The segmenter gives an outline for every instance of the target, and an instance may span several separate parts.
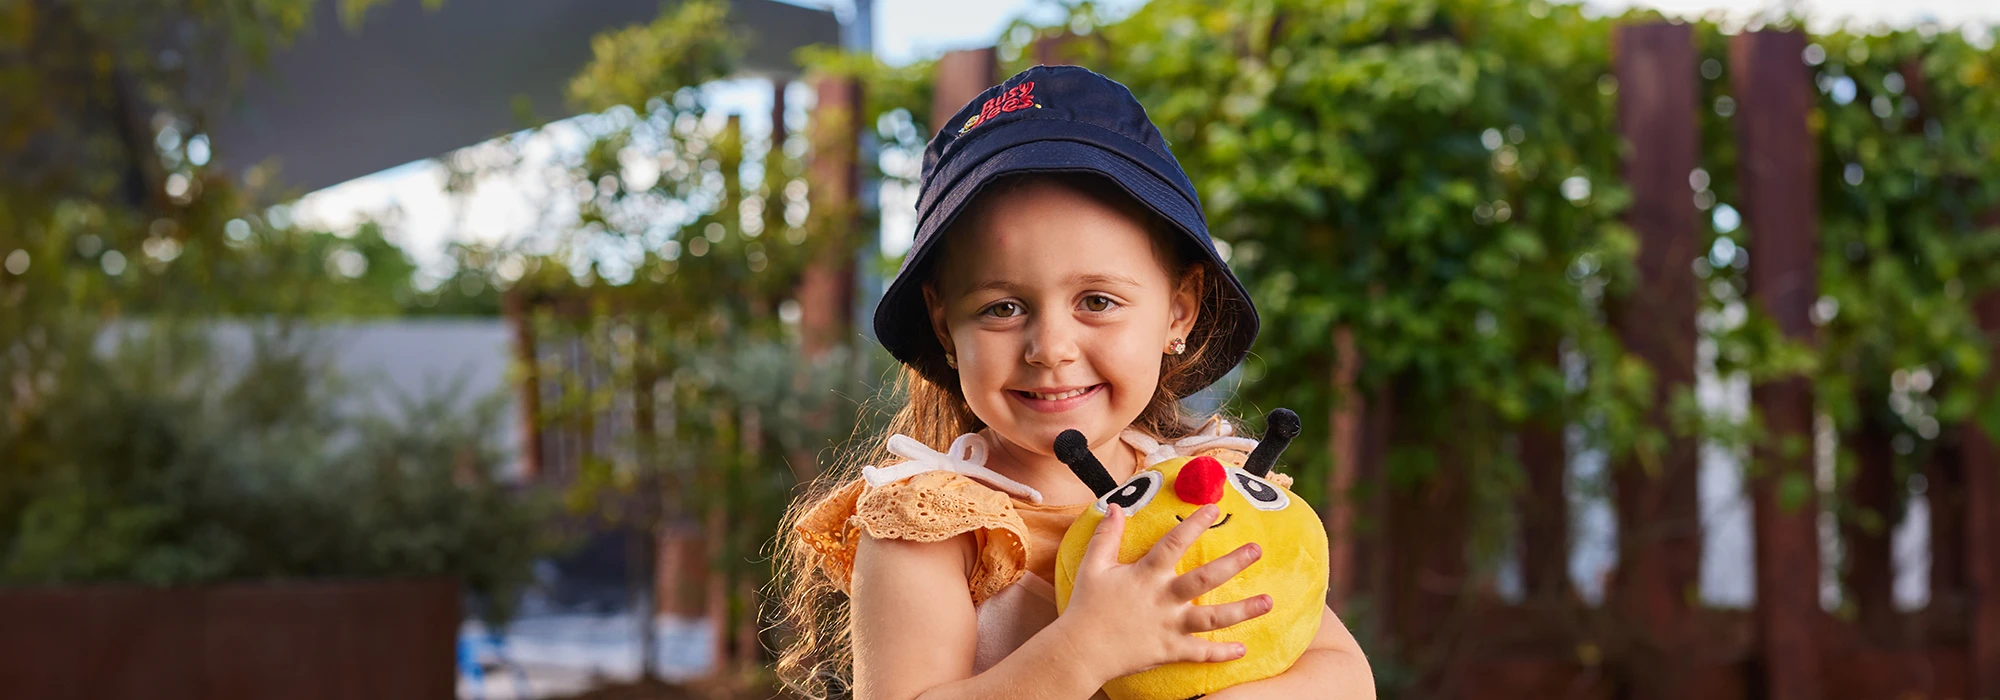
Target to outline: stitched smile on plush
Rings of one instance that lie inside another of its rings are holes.
[[[1263,615],[1224,629],[1194,635],[1208,640],[1245,643],[1247,655],[1228,662],[1170,664],[1113,680],[1103,688],[1113,700],[1184,700],[1284,672],[1301,656],[1319,630],[1328,579],[1327,537],[1319,516],[1291,491],[1266,479],[1277,459],[1301,427],[1296,413],[1278,408],[1268,418],[1269,433],[1238,470],[1207,456],[1173,457],[1151,464],[1121,484],[1114,482],[1078,431],[1066,431],[1055,441],[1055,453],[1100,497],[1068,530],[1060,548],[1056,574],[1058,611],[1066,610],[1085,548],[1110,504],[1117,504],[1129,515],[1117,559],[1128,565],[1145,555],[1159,539],[1203,504],[1217,504],[1221,510],[1216,522],[1189,547],[1175,568],[1180,575],[1254,541],[1265,550],[1262,558],[1238,576],[1193,601],[1201,605],[1228,603],[1259,594],[1270,594],[1274,609]]]

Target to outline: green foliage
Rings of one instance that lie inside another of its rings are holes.
[[[1604,301],[1630,287],[1635,242],[1619,220],[1629,198],[1620,183],[1614,90],[1606,87],[1609,21],[1587,18],[1575,7],[1491,0],[1330,5],[1306,2],[1154,2],[1128,19],[1096,28],[1093,40],[1076,42],[1085,61],[1130,86],[1163,130],[1200,191],[1215,235],[1230,244],[1233,268],[1249,283],[1266,322],[1238,400],[1248,414],[1281,405],[1329,416],[1341,400],[1331,384],[1335,330],[1351,329],[1361,358],[1359,387],[1392,396],[1408,455],[1391,459],[1392,481],[1409,481],[1449,464],[1490,472],[1514,467],[1501,446],[1509,427],[1530,420],[1579,423],[1595,429],[1601,443],[1630,447],[1645,430],[1633,417],[1643,381],[1602,319]],[[1323,430],[1294,452],[1314,474],[1328,467]],[[1582,382],[1566,376],[1557,359],[1565,350],[1579,361]],[[1463,449],[1441,464],[1437,446],[1446,438]]]
[[[1987,371],[1986,344],[1971,313],[1971,300],[2000,281],[2000,158],[2000,52],[1970,46],[1963,34],[1908,30],[1880,35],[1839,34],[1815,38],[1827,58],[1815,73],[1822,92],[1815,119],[1820,126],[1822,231],[1819,266],[1825,315],[1823,360],[1829,368],[1817,385],[1843,427],[1852,427],[1871,412],[1926,441],[1939,437],[1939,426],[1965,419],[1977,395],[1977,379]],[[1931,378],[1913,391],[1906,376],[1919,371]]]
[[[872,393],[863,375],[876,358],[859,356],[842,342],[808,352],[801,328],[801,280],[815,261],[857,259],[864,242],[855,205],[814,195],[803,156],[824,139],[851,138],[857,117],[897,123],[869,105],[866,115],[838,115],[818,109],[805,133],[786,133],[783,140],[746,135],[735,117],[710,113],[702,83],[728,74],[737,51],[722,4],[690,3],[664,11],[657,21],[599,36],[594,59],[571,83],[571,100],[598,113],[575,120],[589,140],[567,163],[578,220],[561,228],[547,252],[515,251],[524,270],[508,291],[523,301],[537,346],[551,349],[533,369],[554,398],[541,404],[543,424],[558,431],[611,439],[587,440],[563,495],[570,511],[650,539],[668,528],[695,524],[720,540],[709,564],[726,578],[721,590],[734,597],[740,581],[759,588],[770,578],[769,564],[760,557],[797,485],[814,474],[821,452],[854,429],[856,410],[849,393]],[[759,615],[751,600],[732,600],[728,615]],[[819,55],[862,69],[875,65],[832,52]],[[653,548],[641,548],[636,568],[650,571]],[[872,106],[885,93],[869,91]]]
[[[1656,398],[1651,368],[1624,349],[1610,319],[1645,315],[1623,301],[1636,283],[1637,238],[1622,224],[1627,205],[1610,51],[1616,26],[1660,19],[1648,11],[1604,19],[1538,0],[1401,0],[1347,4],[1298,1],[1187,2],[1156,0],[1127,18],[1107,22],[1089,2],[1073,3],[1064,27],[1015,23],[998,43],[1009,71],[1033,64],[1036,41],[1069,33],[1065,54],[1132,87],[1203,194],[1209,220],[1262,309],[1265,326],[1235,404],[1247,415],[1281,404],[1322,416],[1355,399],[1394,416],[1384,478],[1360,489],[1407,488],[1432,478],[1465,478],[1475,485],[1476,532],[1503,532],[1518,479],[1509,441],[1526,425],[1570,426],[1619,463],[1654,470],[1672,434],[1799,455],[1804,443],[1768,440],[1756,419],[1705,410],[1688,390]],[[1807,56],[1819,95],[1809,124],[1820,148],[1819,338],[1809,343],[1786,338],[1748,297],[1746,266],[1756,247],[1742,224],[1728,35],[1712,21],[1694,23],[1702,93],[1700,169],[1688,180],[1703,219],[1700,328],[1719,373],[1764,381],[1804,376],[1839,430],[1852,433],[1864,420],[1889,425],[1912,464],[1953,436],[1949,426],[1972,417],[2000,424],[2000,404],[1978,391],[1991,343],[1978,329],[1970,302],[1996,288],[2000,168],[2000,50],[1936,26],[1871,34],[1843,30],[1817,37]],[[1335,334],[1350,330],[1361,359],[1356,397],[1334,387]],[[1309,431],[1293,454],[1305,466],[1304,490],[1312,496],[1330,462],[1323,433]],[[1786,499],[1802,500],[1812,484],[1786,483]],[[1493,554],[1504,536],[1478,545]]]
[[[287,208],[265,206],[284,197],[269,167],[253,168],[241,184],[212,167],[205,125],[272,49],[287,44],[313,14],[310,0],[140,4],[75,1],[7,3],[0,10],[0,170],[0,347],[0,583],[33,585],[128,581],[160,585],[293,577],[453,575],[494,600],[489,612],[500,615],[546,543],[540,527],[546,507],[492,484],[499,405],[489,401],[473,412],[444,403],[450,395],[406,397],[400,415],[373,417],[351,414],[359,395],[283,331],[308,318],[392,315],[407,307],[455,305],[462,285],[425,293],[412,286],[413,263],[372,224],[342,236],[295,225]],[[270,330],[246,357],[216,346],[216,336],[244,326]],[[343,0],[358,19],[367,0]]]
[[[727,22],[727,5],[714,0],[691,0],[663,13],[648,25],[630,27],[598,35],[592,41],[593,59],[570,83],[569,98],[588,111],[602,111],[617,105],[639,110],[652,99],[696,87],[729,74],[742,52],[743,40]]]
[[[11,419],[0,426],[0,461],[13,465],[0,485],[0,583],[41,585],[125,581],[174,586],[227,580],[380,576],[454,575],[493,605],[489,613],[502,618],[535,559],[556,544],[542,531],[550,504],[511,492],[495,482],[503,452],[491,442],[504,418],[505,396],[488,397],[466,412],[460,391],[398,396],[398,410],[390,415],[355,414],[350,407],[367,394],[343,381],[305,348],[305,339],[282,327],[255,332],[251,347],[234,354],[216,344],[225,329],[160,320],[100,332],[107,351],[66,356],[43,367],[37,389],[12,394],[0,406]],[[81,323],[61,332],[91,334]]]

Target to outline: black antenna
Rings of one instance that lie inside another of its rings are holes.
[[[1071,428],[1060,433],[1054,443],[1054,451],[1057,458],[1068,466],[1077,477],[1099,497],[1109,494],[1117,488],[1118,484],[1090,450],[1085,435]]]
[[[1247,458],[1242,469],[1252,474],[1261,477],[1268,475],[1280,455],[1301,431],[1301,421],[1295,412],[1285,408],[1279,408],[1272,411],[1267,418],[1267,430],[1263,439]]]

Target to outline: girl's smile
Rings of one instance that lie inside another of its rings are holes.
[[[1200,307],[1199,282],[1190,285],[1163,234],[1104,194],[1068,181],[1041,178],[1008,184],[981,197],[992,205],[967,211],[953,230],[926,295],[934,331],[955,368],[958,387],[970,409],[998,439],[992,468],[1037,487],[1050,482],[1073,487],[1075,478],[1053,457],[1054,438],[1066,429],[1082,431],[1092,447],[1117,462],[1118,435],[1155,401],[1170,346],[1190,335]]]
[[[1071,410],[1095,398],[1110,385],[1103,383],[1079,387],[1050,387],[1027,390],[1010,390],[1009,393],[1016,399],[1031,409],[1046,413],[1059,413]]]

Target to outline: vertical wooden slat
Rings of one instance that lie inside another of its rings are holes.
[[[1386,631],[1396,648],[1416,667],[1415,692],[1418,697],[1450,696],[1454,688],[1453,644],[1462,627],[1467,580],[1467,531],[1471,501],[1467,448],[1440,435],[1437,425],[1464,426],[1474,420],[1477,408],[1461,407],[1434,422],[1396,421],[1388,445],[1429,452],[1435,469],[1420,479],[1406,480],[1379,475],[1382,533],[1379,552],[1381,587],[1373,592],[1385,613]]]
[[[939,58],[935,66],[933,96],[929,126],[933,133],[948,129],[957,129],[961,125],[948,123],[955,113],[983,91],[999,81],[997,50],[989,47],[948,52]]]
[[[1972,698],[2000,698],[2000,446],[1976,424],[1966,426],[1962,443],[1963,515],[1964,572],[1972,608],[1968,650]],[[1990,342],[2000,340],[2000,292],[1991,292],[1981,296],[1975,305],[1975,313]],[[1983,384],[1988,397],[2000,383],[1991,368]],[[2000,359],[2000,349],[1996,349],[1994,359]]]
[[[1743,208],[1748,236],[1750,297],[1788,340],[1812,342],[1815,334],[1808,312],[1818,293],[1816,277],[1818,223],[1816,142],[1807,122],[1813,99],[1811,77],[1801,57],[1807,41],[1801,32],[1761,31],[1737,35],[1731,43]],[[1764,696],[1772,700],[1807,700],[1823,696],[1814,630],[1822,613],[1819,602],[1820,559],[1812,444],[1814,410],[1811,386],[1805,378],[1797,377],[1754,384],[1751,398],[1762,420],[1763,434],[1753,451],[1755,478],[1751,479],[1757,571],[1757,628],[1762,659]]]
[[[1651,367],[1654,381],[1650,424],[1668,433],[1661,450],[1620,460],[1614,470],[1620,557],[1610,597],[1618,616],[1639,633],[1631,664],[1637,697],[1658,698],[1689,697],[1695,656],[1691,594],[1698,582],[1700,551],[1696,438],[1673,433],[1668,409],[1677,394],[1691,391],[1694,383],[1697,293],[1691,263],[1701,252],[1697,215],[1687,178],[1697,164],[1699,95],[1691,27],[1677,23],[1622,27],[1615,38],[1615,69],[1619,87],[1618,127],[1630,146],[1623,173],[1635,199],[1626,219],[1640,239],[1636,265],[1640,277],[1631,294],[1613,304],[1611,319],[1627,348]]]
[[[1954,606],[1962,598],[1966,581],[1964,533],[1964,489],[1963,480],[1965,431],[1960,431],[1956,439],[1940,442],[1925,468],[1926,489],[1924,495],[1929,514],[1930,576],[1930,606],[1937,608]]]
[[[1568,456],[1562,419],[1554,407],[1548,407],[1521,427],[1519,434],[1519,455],[1526,479],[1525,489],[1517,504],[1521,519],[1520,533],[1522,586],[1526,599],[1547,603],[1565,603],[1575,599],[1568,571],[1570,535],[1569,522],[1571,515],[1566,487]],[[1561,360],[1559,349],[1552,343],[1534,355],[1559,368]]]
[[[1392,564],[1386,535],[1389,507],[1386,459],[1391,437],[1395,429],[1396,392],[1384,386],[1357,386],[1357,410],[1361,412],[1357,455],[1354,460],[1355,484],[1352,507],[1359,518],[1349,521],[1355,535],[1351,540],[1353,573],[1351,577],[1351,595],[1375,597],[1378,609],[1386,607],[1390,581],[1388,576]]]
[[[1322,509],[1324,526],[1328,534],[1330,571],[1327,603],[1338,613],[1357,590],[1354,505],[1350,500],[1357,479],[1359,464],[1364,457],[1363,438],[1364,416],[1368,407],[1356,382],[1361,361],[1351,328],[1342,325],[1334,331],[1333,344],[1335,355],[1333,390],[1336,407],[1329,420],[1332,463],[1326,486],[1326,503]]]
[[[773,79],[772,86],[773,95],[772,108],[771,152],[766,156],[766,167],[770,168],[782,157],[783,145],[790,135],[786,124],[787,106],[786,92],[790,82],[782,78]],[[778,197],[771,197],[773,201]]]
[[[519,379],[517,389],[521,455],[524,481],[532,482],[542,474],[543,447],[540,402],[542,389],[538,367],[532,312],[527,297],[528,293],[517,289],[509,289],[502,297],[505,317],[513,335],[514,362]]]
[[[1077,47],[1082,38],[1067,32],[1042,37],[1036,40],[1033,46],[1034,54],[1038,63],[1044,65],[1078,65],[1081,58]]]
[[[1878,642],[1889,643],[1900,635],[1893,606],[1893,585],[1894,577],[1891,538],[1894,512],[1901,486],[1894,474],[1893,430],[1878,412],[1886,405],[1886,397],[1876,394],[1862,400],[1863,422],[1855,431],[1844,437],[1849,449],[1857,458],[1857,470],[1847,489],[1848,501],[1854,508],[1855,516],[1843,519],[1841,531],[1845,554],[1842,578],[1844,587],[1855,605],[1860,630]]]
[[[855,231],[860,179],[858,164],[859,132],[862,113],[862,87],[856,80],[838,77],[821,77],[815,85],[818,100],[813,117],[813,150],[809,173],[811,210],[820,231],[841,236],[841,241],[820,241],[826,251],[803,271],[797,295],[801,310],[802,344],[807,357],[814,357],[847,341],[852,327],[855,295],[855,259],[845,239]]]

